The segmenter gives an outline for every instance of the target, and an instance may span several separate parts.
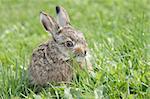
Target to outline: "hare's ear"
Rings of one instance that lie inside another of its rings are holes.
[[[59,27],[57,23],[54,19],[54,18],[43,12],[40,12],[40,20],[42,24],[47,32],[52,33],[53,37],[55,35],[58,30]]]
[[[63,27],[70,24],[70,21],[69,16],[64,8],[59,6],[56,6],[56,11],[58,24]]]

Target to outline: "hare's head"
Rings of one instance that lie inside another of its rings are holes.
[[[51,33],[52,36],[54,41],[55,41],[60,52],[64,55],[66,59],[70,59],[70,54],[74,56],[77,60],[79,62],[83,60],[81,59],[84,59],[86,55],[87,48],[87,44],[83,35],[83,33],[75,29],[71,26],[69,17],[65,9],[59,6],[56,7],[57,21],[55,21],[55,19],[47,14],[43,12],[40,13],[40,16],[41,22],[46,30],[47,32]]]

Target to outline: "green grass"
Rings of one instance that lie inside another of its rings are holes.
[[[97,98],[117,99],[120,98],[127,99],[127,98],[131,99],[135,98],[140,99],[150,99],[150,12],[150,0],[82,0],[63,0],[65,1],[57,0],[1,0],[0,3],[0,99],[15,98],[50,98],[80,98],[90,99]],[[27,70],[29,62],[32,52],[32,50],[42,42],[49,39],[48,33],[45,32],[39,21],[39,12],[42,10],[47,12],[54,16],[55,12],[54,10],[56,5],[62,5],[69,13],[73,26],[81,30],[84,34],[86,38],[92,53],[93,57],[94,76],[90,75],[85,71],[77,71],[78,75],[77,79],[73,81],[70,85],[52,85],[48,88],[44,89],[44,87],[37,95],[34,88],[29,86],[27,78]]]

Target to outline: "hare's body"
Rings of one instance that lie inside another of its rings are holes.
[[[30,80],[35,84],[43,85],[49,82],[69,82],[72,78],[73,74],[72,65],[72,58],[74,58],[81,66],[85,63],[87,51],[87,46],[86,41],[83,35],[83,33],[73,28],[70,24],[70,20],[68,19],[69,17],[65,10],[61,7],[57,6],[56,9],[57,14],[58,18],[58,23],[50,16],[45,13],[41,12],[40,17],[41,17],[41,21],[43,25],[46,30],[47,31],[52,34],[52,37],[53,39],[45,43],[40,45],[37,49],[33,51],[32,58],[29,68],[29,72]],[[90,68],[91,68],[91,66],[87,67]]]
[[[35,49],[32,55],[32,59],[29,70],[31,76],[30,76],[32,80],[32,83],[38,84],[42,85],[48,82],[60,82],[64,81],[65,82],[69,82],[72,78],[72,70],[69,61],[64,61],[63,58],[64,57],[57,47],[56,47],[57,45],[58,44],[53,41],[49,41],[44,44],[40,45],[36,50]]]

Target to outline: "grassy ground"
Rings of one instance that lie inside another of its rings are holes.
[[[57,0],[0,0],[0,99],[13,98],[18,98],[22,97],[27,98],[61,98],[59,97],[68,98],[86,98],[84,99],[102,98],[115,99],[119,98],[130,99],[134,98],[143,99],[150,99],[150,12],[150,1],[148,0],[82,0],[63,0],[65,1]],[[26,72],[31,54],[33,49],[39,44],[50,37],[48,35],[44,30],[39,21],[39,11],[44,10],[52,15],[56,15],[54,10],[56,5],[62,5],[69,12],[72,23],[76,28],[81,30],[84,34],[87,40],[93,56],[94,75],[92,76],[87,73],[83,71],[78,72],[78,80],[74,80],[70,85],[58,85],[43,89],[37,95],[33,89],[36,89],[29,86],[27,78],[27,72]]]

